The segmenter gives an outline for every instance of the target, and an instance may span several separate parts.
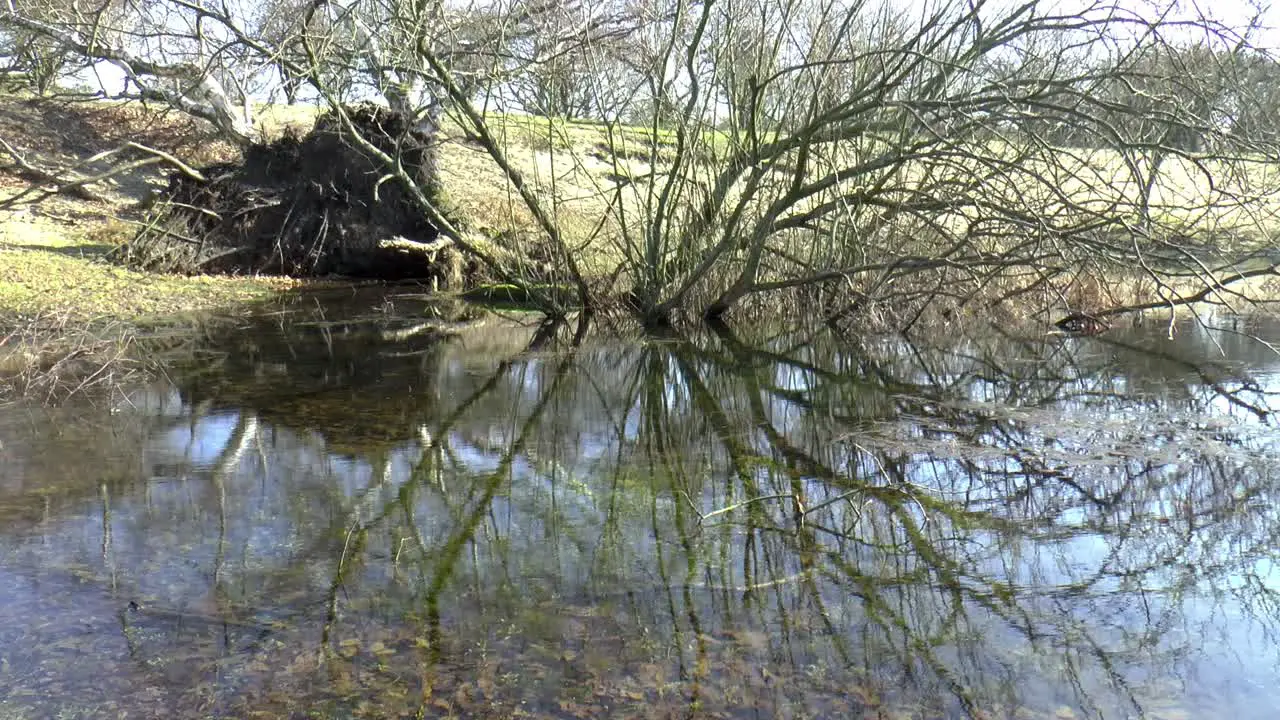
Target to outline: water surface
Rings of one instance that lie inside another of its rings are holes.
[[[837,337],[826,331],[624,339],[606,332],[497,322],[448,335],[420,320],[436,311],[421,298],[404,294],[385,301],[312,302],[190,339],[163,381],[51,410],[11,406],[0,413],[0,718],[20,717],[939,718],[1272,719],[1280,707],[1277,434],[1269,414],[1280,358],[1246,334],[1277,340],[1280,328],[1261,318],[1164,328],[1126,328],[1095,339],[981,333],[962,341]]]

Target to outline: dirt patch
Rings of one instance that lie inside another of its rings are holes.
[[[142,152],[132,151],[95,161],[89,160],[98,154],[134,142],[183,158],[190,163],[210,163],[235,157],[237,149],[218,138],[214,129],[198,120],[174,111],[139,103],[62,101],[52,99],[0,96],[0,135],[25,163],[59,177],[69,177],[75,174],[90,175],[104,171],[123,160],[147,157]],[[94,197],[81,199],[106,200],[108,205],[136,202],[156,187],[163,187],[163,180],[157,166],[147,166],[95,183],[89,189]],[[33,182],[44,183],[45,179],[30,177],[30,173],[6,151],[0,154],[0,195],[14,195]],[[107,208],[95,202],[99,216]]]
[[[439,233],[401,184],[387,174],[380,162],[353,142],[337,117],[326,112],[304,136],[288,130],[273,142],[250,146],[240,161],[202,167],[203,180],[175,172],[147,224],[128,247],[125,258],[134,265],[169,271],[239,274],[284,274],[297,277],[337,275],[362,278],[433,280],[450,287],[460,282],[464,267],[448,243],[437,242]],[[383,152],[398,155],[407,171],[431,198],[438,192],[435,130],[416,125],[386,108],[364,105],[347,111],[358,132]]]

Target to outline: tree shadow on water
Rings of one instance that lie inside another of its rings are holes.
[[[413,715],[581,717],[768,716],[1121,717],[1195,702],[1169,688],[1227,652],[1213,637],[1277,627],[1265,589],[1219,599],[1185,590],[1241,573],[1274,548],[1275,451],[1221,424],[1208,431],[1158,418],[1213,409],[1221,389],[1191,373],[1153,373],[1138,397],[1124,391],[1141,369],[1096,346],[1000,336],[928,347],[899,338],[858,344],[814,330],[745,340],[727,331],[629,341],[590,335],[586,325],[528,324],[506,345],[459,327],[396,335],[422,316],[377,319],[371,305],[361,319],[315,317],[216,340],[238,342],[173,375],[196,424],[220,421],[214,455],[167,472],[190,478],[181,493],[151,488],[142,514],[137,496],[113,498],[117,575],[162,608],[171,589],[287,621],[267,644],[220,660],[220,672],[275,689],[246,699],[229,680],[210,690],[228,712],[284,714],[296,706]]]

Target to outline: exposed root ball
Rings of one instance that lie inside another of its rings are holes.
[[[128,261],[155,269],[190,272],[275,273],[299,276],[336,275],[390,279],[431,279],[454,285],[460,280],[461,260],[447,243],[436,243],[438,233],[397,180],[388,176],[379,161],[360,148],[331,112],[317,119],[314,128],[301,139],[290,132],[270,144],[249,146],[241,162],[204,167],[205,182],[177,172],[171,177],[165,198],[156,204],[150,221],[126,250]],[[363,104],[347,111],[358,133],[383,152],[400,157],[405,169],[432,198],[437,190],[434,128],[415,125],[388,109]]]

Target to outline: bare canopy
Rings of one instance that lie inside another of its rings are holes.
[[[398,161],[348,124],[352,142],[380,160],[389,180],[402,183],[443,236],[553,311],[565,311],[566,285],[582,307],[622,302],[650,322],[684,313],[716,316],[759,298],[791,298],[826,316],[879,306],[907,325],[928,308],[983,308],[1014,298],[1040,305],[1080,305],[1082,286],[1121,271],[1150,286],[1158,306],[1195,300],[1248,300],[1227,289],[1235,282],[1272,271],[1265,248],[1276,212],[1276,61],[1252,40],[1256,28],[1102,1],[1064,9],[1055,4],[945,0],[921,6],[864,0],[509,0],[466,6],[414,0],[277,0],[259,8],[205,0],[147,0],[121,7],[113,0],[95,9],[73,2],[65,13],[37,13],[16,2],[0,13],[0,26],[8,37],[33,36],[84,61],[114,64],[128,79],[120,95],[161,100],[217,126],[227,138],[244,145],[254,139],[254,101],[274,95],[326,105],[341,117],[351,101],[375,99],[412,118],[443,118],[450,133],[479,147],[528,223],[496,245],[455,223]],[[512,112],[540,113],[551,141],[536,151],[557,172],[533,177],[508,140]],[[549,115],[593,119],[596,142],[580,143],[585,130]],[[589,197],[567,198],[562,180]]]

